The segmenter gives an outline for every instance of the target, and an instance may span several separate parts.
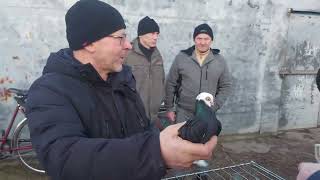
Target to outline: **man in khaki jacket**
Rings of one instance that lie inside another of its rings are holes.
[[[147,116],[154,122],[157,118],[157,114],[162,101],[164,96],[164,83],[165,75],[163,65],[163,60],[161,54],[156,46],[160,31],[159,27],[155,20],[150,18],[147,16],[139,21],[137,33],[139,36],[132,41],[132,50],[130,50],[128,56],[125,61],[126,64],[131,66],[133,74],[136,80],[137,89],[143,101]]]

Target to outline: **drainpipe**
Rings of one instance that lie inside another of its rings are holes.
[[[293,14],[298,14],[313,15],[320,15],[320,11],[310,10],[298,10],[291,8],[289,8],[288,11],[288,15]]]
[[[280,70],[279,73],[280,77],[283,78],[286,76],[291,75],[315,75],[317,74],[317,70]]]

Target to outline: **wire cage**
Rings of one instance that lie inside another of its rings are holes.
[[[190,173],[179,174],[177,175],[166,177],[161,180],[286,180],[275,173],[267,169],[253,161],[250,162],[226,167],[207,170]]]

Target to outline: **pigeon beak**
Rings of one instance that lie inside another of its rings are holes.
[[[211,107],[214,106],[214,102],[212,102],[214,101],[210,102]]]

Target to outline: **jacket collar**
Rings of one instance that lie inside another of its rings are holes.
[[[145,56],[139,47],[139,37],[136,38],[131,42],[132,46],[132,51],[133,51],[140,55]],[[156,57],[161,56],[159,51],[157,47],[156,47],[153,52],[151,56],[151,61]]]
[[[135,88],[135,84],[131,84],[132,78],[131,68],[123,64],[123,68],[121,72],[111,73],[108,76],[108,80],[104,81],[95,69],[90,63],[86,64],[82,64],[77,60],[73,57],[72,50],[67,48],[68,49],[63,49],[56,53],[51,53],[48,59],[46,66],[44,67],[43,74],[53,73],[62,74],[77,79],[84,81],[90,82],[92,84],[103,85],[110,84],[115,85],[123,83],[127,83],[130,87],[131,86]]]
[[[195,46],[193,46],[189,48],[181,51],[183,53],[187,55],[197,63],[198,63],[198,62],[195,51]],[[219,54],[220,50],[218,49],[211,49],[210,47],[211,53],[210,52],[204,61],[202,65],[203,66],[210,62],[214,60],[214,56],[218,54]]]
[[[195,45],[192,46],[187,49],[183,50],[180,51],[182,52],[188,55],[188,56],[192,56],[193,53],[195,49]],[[211,49],[210,47],[210,49],[213,55],[214,54],[219,54],[220,52],[220,50],[218,49]]]

